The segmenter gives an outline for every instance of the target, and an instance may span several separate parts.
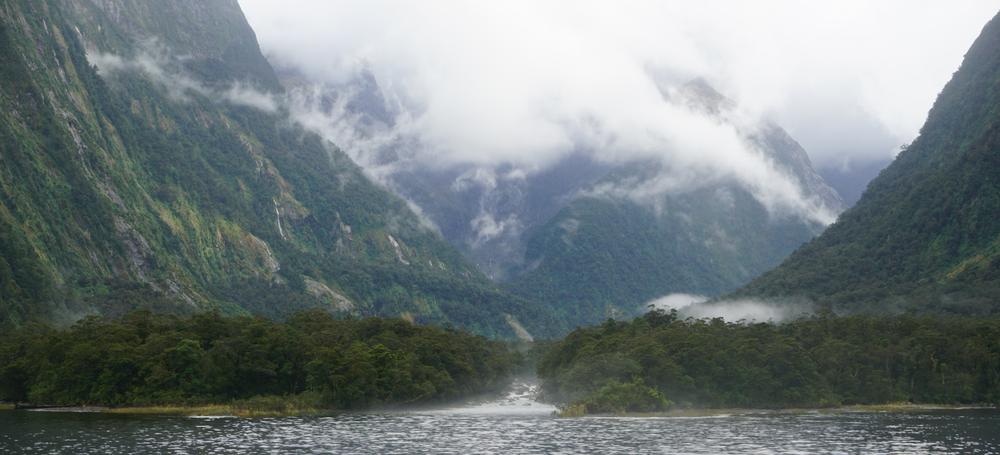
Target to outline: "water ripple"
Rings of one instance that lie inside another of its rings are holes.
[[[732,415],[716,418],[619,418],[605,417],[560,419],[538,414],[501,414],[434,411],[417,413],[349,414],[335,416],[246,419],[198,419],[164,416],[128,416],[15,412],[0,412],[0,453],[94,453],[121,454],[143,452],[183,454],[194,453],[229,454],[259,453],[428,454],[531,454],[620,453],[757,454],[1000,453],[1000,413],[988,411],[905,413],[869,413]]]

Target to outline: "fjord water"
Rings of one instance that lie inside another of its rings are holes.
[[[531,400],[533,388],[519,385],[503,400],[450,408],[402,412],[353,413],[318,417],[246,418],[211,417],[143,416],[90,413],[11,411],[0,412],[0,453],[240,453],[396,453],[400,454],[537,453],[693,453],[845,453],[849,454],[932,453],[1000,453],[1000,410],[950,410],[897,413],[864,412],[750,413],[704,417],[618,417],[554,418],[551,407]]]

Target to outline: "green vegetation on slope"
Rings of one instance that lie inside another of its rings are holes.
[[[97,1],[89,0],[16,0],[0,4],[0,213],[0,327],[41,320],[67,323],[87,314],[121,315],[138,307],[184,314],[213,308],[228,313],[284,317],[302,309],[318,307],[341,314],[401,316],[420,322],[458,325],[483,334],[514,337],[504,315],[515,315],[535,334],[558,326],[520,299],[509,296],[468,265],[455,250],[421,224],[404,202],[368,180],[343,152],[291,123],[279,104],[267,105],[281,95],[273,71],[260,54],[253,34],[234,0]]]
[[[662,412],[667,410],[674,404],[664,396],[660,391],[645,384],[641,378],[636,377],[630,382],[624,383],[613,379],[577,401],[563,408],[558,415],[565,417],[577,417],[589,414],[614,414]]]
[[[644,304],[656,298],[675,293],[715,296],[732,291],[777,265],[798,247],[824,230],[823,221],[841,210],[842,200],[813,169],[806,151],[778,125],[761,119],[752,129],[732,124],[732,111],[736,105],[699,78],[680,87],[673,99],[723,125],[735,126],[748,146],[764,156],[769,165],[797,184],[803,197],[816,206],[806,211],[782,209],[770,205],[754,190],[737,179],[715,177],[695,178],[697,169],[672,169],[670,164],[650,159],[616,167],[582,192],[547,223],[526,233],[525,270],[508,285],[513,291],[532,299],[549,303],[561,318],[573,324],[596,324],[607,318],[631,317],[645,311]]]
[[[828,406],[846,404],[876,404],[906,401],[917,403],[1000,403],[1000,319],[859,316],[843,317],[823,315],[784,324],[753,324],[727,323],[721,320],[679,320],[675,314],[657,311],[630,322],[609,321],[601,326],[579,329],[551,347],[539,363],[538,372],[546,398],[571,405],[569,411],[612,412],[659,410],[666,406],[656,398],[663,397],[683,406],[767,408]]]
[[[859,202],[818,238],[799,249],[783,264],[737,292],[735,296],[807,298],[838,311],[931,311],[967,314],[988,314],[1000,312],[1000,133],[1000,18],[993,18],[970,49],[962,65],[938,97],[918,138],[871,183]]]
[[[245,408],[259,407],[276,400],[319,409],[351,409],[382,405],[438,401],[498,390],[513,370],[518,357],[501,343],[453,330],[416,326],[405,321],[381,319],[337,320],[324,312],[314,311],[293,315],[285,324],[252,317],[224,317],[214,312],[182,317],[136,312],[117,320],[86,318],[64,331],[36,324],[0,334],[0,401],[71,405],[192,405],[234,402]]]
[[[657,211],[627,198],[611,197],[580,197],[528,238],[526,262],[536,267],[510,282],[509,288],[530,299],[549,303],[556,314],[573,325],[594,324],[608,318],[630,317],[641,313],[645,302],[672,293],[687,293],[713,296],[732,290],[779,263],[791,251],[814,236],[816,228],[795,218],[783,219],[771,214],[747,192],[733,185],[709,188],[682,195],[664,195]]]

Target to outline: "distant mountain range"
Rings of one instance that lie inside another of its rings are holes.
[[[852,206],[858,201],[870,182],[893,161],[890,157],[862,162],[853,162],[845,167],[834,166],[830,167],[822,167],[816,170],[822,177],[842,198],[846,207]]]
[[[919,138],[873,181],[859,202],[824,232],[845,206],[837,192],[812,166],[804,149],[777,124],[743,115],[738,106],[701,79],[663,89],[664,101],[737,133],[739,143],[795,194],[799,208],[779,208],[751,184],[729,175],[680,186],[671,184],[677,177],[696,178],[684,165],[661,159],[604,160],[601,151],[581,146],[541,169],[525,169],[511,164],[429,163],[423,145],[393,133],[403,112],[369,72],[340,85],[318,84],[289,67],[276,72],[264,58],[236,0],[9,0],[0,7],[0,327],[39,321],[69,323],[89,314],[118,315],[137,308],[176,313],[215,311],[279,317],[316,307],[344,316],[399,316],[415,322],[452,325],[500,338],[561,335],[574,326],[638,314],[650,300],[673,292],[717,296],[742,288],[733,296],[807,300],[840,309],[907,309],[991,312],[1000,304],[1000,126],[1000,24],[992,20],[936,103]],[[829,178],[842,188],[862,187],[866,169]]]
[[[993,18],[966,54],[963,64],[938,97],[918,138],[872,181],[858,202],[824,233],[795,252],[782,265],[755,280],[733,296],[771,299],[806,300],[840,311],[924,311],[981,314],[1000,312],[1000,18]]]
[[[822,231],[826,224],[798,213],[777,213],[767,208],[748,188],[736,182],[725,182],[636,198],[634,189],[654,184],[665,173],[661,163],[637,162],[612,170],[527,236],[526,269],[508,285],[522,296],[549,303],[560,316],[576,322],[592,322],[612,317],[630,316],[646,310],[644,303],[667,294],[680,293],[712,296],[733,290],[781,262],[790,252]],[[781,127],[763,121],[745,135],[778,169],[794,178],[806,196],[833,217],[843,208],[841,199],[812,168],[807,153]],[[734,109],[734,104],[699,79],[684,86],[678,95],[685,102],[725,122],[727,109]]]
[[[404,115],[368,71],[361,71],[353,82],[335,86],[312,83],[291,69],[283,72],[286,85],[301,94],[300,101],[328,117],[330,133],[366,145],[348,152],[388,187],[412,203],[438,228],[443,236],[488,275],[522,297],[535,302],[572,324],[594,323],[609,317],[626,317],[644,311],[646,301],[671,293],[692,293],[712,296],[731,291],[780,263],[790,252],[822,231],[826,223],[794,213],[774,213],[739,182],[727,180],[686,190],[654,192],[653,196],[638,201],[634,193],[656,185],[662,176],[682,172],[658,161],[607,162],[593,158],[601,151],[579,150],[543,170],[526,172],[512,165],[487,166],[462,163],[448,167],[419,160],[435,154],[416,149],[423,146],[392,135],[395,117]],[[791,177],[806,199],[814,202],[830,221],[844,208],[840,197],[812,167],[806,151],[779,126],[760,119],[749,125],[736,125],[739,107],[699,78],[663,95],[671,102],[743,131],[743,140],[783,174]],[[345,132],[343,124],[354,126]]]

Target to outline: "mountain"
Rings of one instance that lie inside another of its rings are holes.
[[[822,231],[827,222],[769,209],[744,184],[729,180],[698,186],[694,190],[663,194],[640,201],[631,194],[656,184],[662,176],[687,172],[654,160],[607,162],[596,159],[600,151],[576,150],[544,169],[527,171],[511,165],[454,164],[446,167],[425,161],[436,154],[419,148],[427,147],[394,134],[397,119],[407,114],[382,88],[371,73],[362,69],[353,80],[341,85],[317,84],[287,68],[281,75],[296,92],[303,109],[326,118],[328,135],[363,145],[350,150],[354,159],[402,197],[413,203],[443,235],[484,273],[527,300],[538,302],[569,325],[598,322],[610,316],[621,317],[638,313],[649,300],[671,293],[693,293],[713,296],[732,290],[781,262],[790,252]],[[804,149],[779,126],[763,120],[746,123],[735,104],[699,78],[674,91],[663,89],[667,101],[741,130],[743,142],[758,151],[794,184],[832,220],[843,204],[838,194],[815,172]]]
[[[807,299],[839,311],[896,311],[919,310],[980,314],[1000,311],[1000,19],[994,16],[968,51],[960,68],[939,95],[917,139],[871,182],[861,199],[821,236],[799,249],[782,264],[735,293],[735,297]]]
[[[372,73],[364,67],[346,82],[334,84],[312,80],[293,67],[279,68],[279,75],[291,92],[300,116],[316,122],[316,127],[336,142],[357,145],[346,149],[352,158],[384,185],[413,205],[436,230],[482,272],[495,281],[504,282],[523,270],[525,249],[523,234],[549,220],[583,188],[599,179],[612,169],[611,165],[595,160],[592,154],[580,149],[544,169],[525,169],[514,164],[442,163],[436,160],[438,149],[396,132],[410,113],[396,101],[393,93],[384,91]]]
[[[870,182],[884,169],[892,162],[892,158],[877,158],[866,162],[852,162],[844,166],[833,166],[823,167],[816,170],[822,177],[843,199],[846,206],[851,207],[858,201]]]
[[[822,231],[825,224],[793,214],[780,214],[768,209],[749,189],[735,182],[722,182],[679,191],[665,191],[643,200],[620,188],[635,189],[655,180],[665,172],[662,164],[641,162],[622,167],[606,175],[528,237],[526,261],[531,268],[509,284],[514,291],[539,301],[558,302],[558,314],[577,323],[593,323],[609,317],[632,316],[644,310],[643,304],[663,295],[678,293],[712,296],[733,290],[780,263],[790,252]],[[772,160],[778,169],[795,179],[806,195],[834,214],[840,210],[843,202],[813,169],[805,150],[780,127],[765,120],[744,138]],[[725,111],[732,108],[732,102],[698,79],[685,86],[681,93],[685,101],[723,120]]]
[[[491,335],[512,337],[519,317],[529,331],[544,332],[560,325],[527,303],[500,290],[409,209],[407,203],[369,180],[342,150],[289,119],[285,89],[261,52],[236,0],[10,0],[0,4],[0,272],[0,325],[37,320],[68,322],[88,314],[116,315],[138,307],[180,313],[210,310],[280,317],[304,308],[321,307],[342,314],[401,316],[420,322],[453,324]]]

